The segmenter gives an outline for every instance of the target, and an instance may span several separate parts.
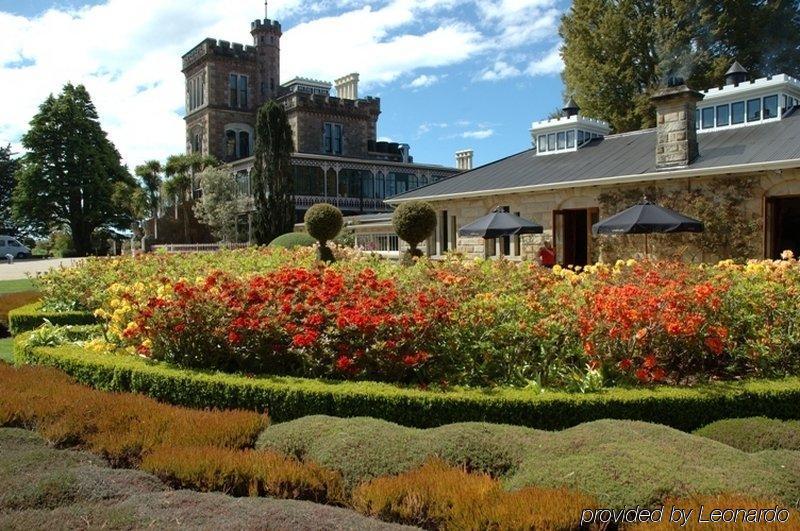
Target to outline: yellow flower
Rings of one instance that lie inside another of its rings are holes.
[[[626,263],[627,267],[632,267],[636,265],[636,260],[632,259],[628,259]]]

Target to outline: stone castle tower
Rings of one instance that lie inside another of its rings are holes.
[[[183,56],[183,70],[186,80],[186,112],[187,152],[197,152],[228,161],[249,157],[253,151],[256,110],[268,100],[277,98],[280,90],[280,41],[282,34],[280,23],[269,19],[260,19],[251,22],[252,46],[208,38]]]

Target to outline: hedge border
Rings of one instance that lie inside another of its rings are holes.
[[[12,335],[16,335],[36,329],[45,323],[45,319],[56,325],[62,326],[77,325],[86,325],[97,324],[97,318],[92,314],[88,312],[70,311],[72,312],[50,312],[41,310],[41,302],[36,302],[31,304],[14,309],[9,312],[8,317],[9,331]]]
[[[25,335],[15,338],[15,357],[18,362],[59,368],[80,382],[103,390],[141,393],[169,403],[199,408],[237,408],[269,413],[274,422],[280,422],[315,414],[343,417],[370,416],[408,426],[424,428],[459,422],[480,421],[518,425],[551,430],[567,428],[585,422],[606,418],[637,420],[662,424],[685,431],[691,431],[714,421],[729,418],[764,416],[781,419],[800,419],[800,378],[710,384],[698,388],[612,389],[592,394],[573,394],[558,392],[535,394],[530,391],[511,389],[488,391],[473,390],[425,391],[372,382],[336,382],[284,377],[251,377],[180,369],[131,356],[92,353],[76,345],[35,349],[24,345]]]

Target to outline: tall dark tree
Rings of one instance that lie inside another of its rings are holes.
[[[800,0],[780,0],[773,2],[758,0],[574,0],[572,7],[562,20],[560,32],[564,42],[562,53],[565,65],[563,76],[567,92],[573,95],[585,114],[609,121],[617,132],[653,126],[656,113],[649,100],[649,93],[672,77],[681,78],[695,88],[703,89],[724,83],[724,73],[735,59],[744,65],[754,77],[780,73],[800,76]]]
[[[128,228],[133,220],[130,206],[119,204],[120,187],[128,187],[133,194],[137,187],[135,180],[121,163],[120,155],[101,127],[97,112],[86,89],[81,85],[67,84],[60,95],[48,97],[30,123],[30,128],[21,141],[28,152],[21,160],[21,166],[16,175],[12,212],[15,219],[32,227],[36,233],[45,234],[57,228],[68,227],[76,253],[82,256],[91,252],[91,237],[95,229],[106,227]]]
[[[271,100],[259,110],[257,119],[255,157],[252,179],[255,206],[254,233],[257,242],[262,245],[267,244],[280,235],[293,231],[295,220],[295,202],[293,188],[293,176],[291,162],[291,154],[293,150],[293,140],[292,131],[283,106]]]
[[[184,241],[189,244],[189,202],[192,198],[192,191],[195,184],[195,175],[199,175],[204,169],[217,166],[218,162],[212,157],[195,153],[169,156],[163,168],[167,178],[164,182],[163,186],[165,194],[173,198],[175,210],[175,220],[179,219],[179,211],[183,212]]]
[[[14,224],[11,216],[12,210],[12,196],[15,185],[14,175],[18,166],[18,161],[12,157],[13,155],[10,145],[0,149],[0,234],[15,236],[17,232],[17,228]]]

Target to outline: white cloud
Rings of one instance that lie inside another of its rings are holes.
[[[480,129],[478,130],[462,132],[459,137],[466,139],[486,139],[494,136],[495,132],[493,129]]]
[[[531,62],[527,68],[526,73],[532,76],[547,75],[560,74],[564,67],[563,60],[561,56],[561,44],[558,44],[545,55]]]
[[[487,68],[480,73],[479,78],[484,81],[496,81],[519,76],[523,73],[518,68],[501,60],[497,60],[491,68]]]
[[[424,74],[417,77],[405,86],[407,88],[414,89],[418,89],[428,87],[437,83],[441,80],[440,76],[434,75],[426,75]]]

